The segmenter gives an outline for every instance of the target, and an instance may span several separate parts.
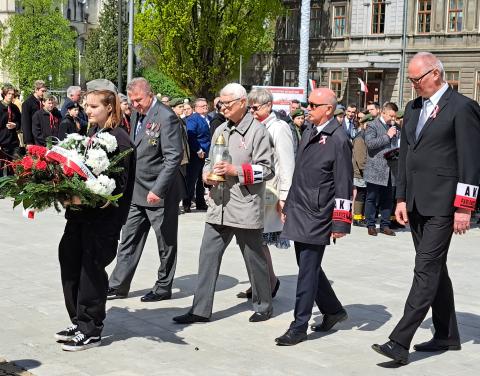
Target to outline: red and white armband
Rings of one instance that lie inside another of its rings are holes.
[[[244,182],[242,183],[245,185],[249,185],[263,182],[264,175],[263,168],[261,165],[256,165],[245,163],[246,164],[242,164],[242,169]]]
[[[351,224],[352,222],[352,202],[351,200],[335,198],[335,205],[333,213],[333,220],[336,221],[340,221]]]
[[[455,207],[470,210],[475,210],[477,197],[478,195],[479,186],[471,185],[458,182],[457,185],[456,194],[454,204]]]

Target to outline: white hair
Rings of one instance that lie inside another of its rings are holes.
[[[412,60],[415,59],[420,59],[427,62],[433,67],[437,68],[439,71],[443,80],[445,80],[445,70],[443,64],[438,57],[433,54],[429,52],[418,52],[413,56]]]
[[[79,86],[72,86],[68,87],[66,94],[67,94],[67,97],[71,97],[75,92],[81,91],[81,87]]]
[[[271,92],[267,89],[263,88],[253,88],[248,95],[248,101],[251,103],[257,102],[256,103],[264,104],[269,102],[273,102],[273,96]]]
[[[237,83],[228,83],[220,92],[220,96],[232,96],[239,99],[242,99],[247,97],[247,93],[245,88],[241,85]]]

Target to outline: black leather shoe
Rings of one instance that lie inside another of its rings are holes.
[[[311,329],[316,332],[325,332],[330,330],[333,326],[339,322],[345,321],[348,317],[347,311],[343,310],[335,314],[324,314],[322,323],[319,325],[311,325]]]
[[[174,321],[179,324],[190,324],[200,322],[208,322],[209,318],[196,315],[189,312],[187,313],[179,316],[173,317],[173,321]]]
[[[191,213],[191,207],[189,206],[185,206],[183,207],[184,213]]]
[[[459,344],[454,345],[450,344],[449,345],[447,341],[433,338],[429,341],[414,345],[414,349],[417,351],[422,352],[427,352],[448,351],[456,351],[461,350],[461,345]]]
[[[206,211],[208,210],[208,206],[206,204],[204,205],[197,205],[196,207],[196,211]]]
[[[266,321],[270,319],[272,315],[272,312],[261,313],[259,312],[255,312],[249,319],[250,322],[259,322]]]
[[[251,299],[252,297],[252,291],[250,288],[249,290],[240,292],[236,295],[238,297],[236,298],[247,299]]]
[[[108,300],[121,299],[127,298],[127,296],[128,294],[121,293],[116,290],[116,289],[109,287],[107,291],[107,298]]]
[[[389,341],[382,345],[376,344],[372,345],[372,349],[378,353],[387,357],[395,361],[396,363],[405,365],[408,364],[408,360],[409,354],[408,350],[399,344],[393,341]]]
[[[307,334],[303,332],[293,331],[295,330],[288,329],[286,333],[279,337],[275,339],[276,344],[279,346],[292,346],[297,344],[307,339]]]
[[[152,291],[151,291],[144,295],[145,296],[141,297],[141,301],[144,302],[151,302],[158,301],[167,300],[171,299],[171,293],[168,293],[158,294]]]

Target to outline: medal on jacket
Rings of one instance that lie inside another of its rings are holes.
[[[242,137],[240,146],[239,147],[239,148],[243,148],[245,151],[247,148],[244,137]]]

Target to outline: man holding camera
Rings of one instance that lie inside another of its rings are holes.
[[[378,201],[380,216],[381,214],[380,232],[389,236],[395,236],[395,232],[390,227],[390,216],[392,211],[393,201],[393,194],[392,187],[395,186],[395,178],[390,164],[384,154],[390,150],[398,147],[398,130],[395,124],[396,116],[398,109],[397,104],[388,102],[383,105],[380,116],[370,123],[365,130],[365,141],[368,151],[366,164],[364,172],[364,179],[367,184],[367,193],[365,205],[365,216],[369,235],[377,236],[376,225],[376,209]]]

